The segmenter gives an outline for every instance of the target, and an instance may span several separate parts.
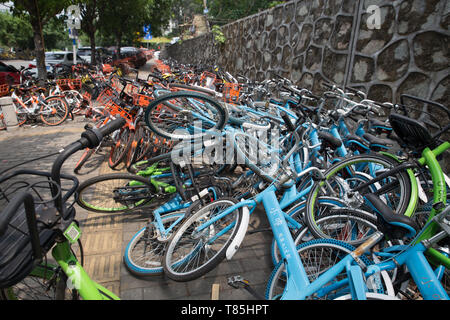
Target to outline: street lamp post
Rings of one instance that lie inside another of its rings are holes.
[[[73,45],[73,64],[75,65],[77,62],[77,45],[78,31],[81,27],[81,11],[79,5],[72,5],[67,8],[68,18],[66,21],[69,32],[69,38],[72,39]]]

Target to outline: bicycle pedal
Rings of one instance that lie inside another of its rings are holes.
[[[252,296],[256,299],[259,300],[265,300],[265,298],[251,287],[248,280],[245,280],[242,276],[238,275],[227,278],[229,279],[228,280],[228,285],[229,285],[234,288],[237,289],[241,288],[245,290]]]
[[[249,282],[239,275],[237,275],[235,276],[229,277],[227,280],[229,286],[230,286],[236,289],[241,288],[242,288],[249,285]]]

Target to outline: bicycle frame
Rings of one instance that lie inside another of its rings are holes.
[[[119,298],[113,293],[91,279],[82,267],[70,249],[69,242],[65,241],[56,244],[52,251],[53,256],[63,271],[68,277],[72,286],[78,291],[83,300],[119,300]]]

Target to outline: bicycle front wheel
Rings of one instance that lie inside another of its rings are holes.
[[[158,135],[167,138],[175,140],[188,140],[200,138],[209,132],[216,131],[221,132],[225,125],[227,120],[227,115],[226,111],[218,101],[209,96],[194,92],[182,91],[164,95],[152,101],[145,111],[145,121],[147,126]]]
[[[95,177],[88,179],[81,184],[78,189],[78,197],[77,202],[81,207],[90,211],[102,213],[121,212],[144,206],[152,201],[156,194],[156,188],[151,184],[149,180],[139,176],[125,173],[114,173]]]
[[[3,289],[0,289],[0,300],[67,300],[76,298],[76,295],[71,295],[71,290],[67,288],[67,276],[58,267],[54,267],[41,264],[35,267],[31,274],[18,283],[11,287]]]
[[[212,202],[201,208],[184,222],[179,228],[169,243],[163,259],[163,266],[165,274],[171,279],[177,281],[188,281],[196,279],[210,271],[222,261],[225,257],[227,249],[236,235],[242,220],[242,209],[237,209],[224,216],[220,216],[225,210],[237,204],[239,202],[232,198],[223,198]],[[202,229],[207,223],[211,223]]]

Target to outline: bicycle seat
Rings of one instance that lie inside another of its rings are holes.
[[[342,145],[342,141],[331,134],[327,132],[321,131],[318,132],[318,136],[325,144],[325,146],[327,146],[333,149],[334,150],[338,148]]]
[[[381,121],[377,119],[369,119],[369,121],[370,127],[374,128],[378,128],[386,130],[392,130],[392,128],[390,124],[383,121]]]
[[[420,152],[425,148],[429,146],[431,147],[435,142],[430,132],[425,125],[425,124],[417,120],[398,114],[391,114],[389,117],[389,121],[394,131],[398,137],[403,146],[404,147]]]
[[[402,214],[397,214],[388,206],[375,194],[368,194],[364,196],[367,197],[366,198],[374,208],[378,217],[382,218],[377,220],[381,222],[381,223],[384,230],[380,230],[386,233],[391,237],[398,239],[405,237],[413,237],[417,233],[420,228],[415,221],[408,217]]]
[[[354,134],[351,134],[346,137],[346,145],[350,145],[351,146],[353,145],[357,147],[357,148],[359,147],[368,150],[369,148],[368,142],[359,136]]]
[[[370,143],[369,147],[372,149],[388,149],[394,146],[394,141],[393,141],[389,139],[376,137],[376,136],[366,133],[363,136],[363,138],[367,140]]]

